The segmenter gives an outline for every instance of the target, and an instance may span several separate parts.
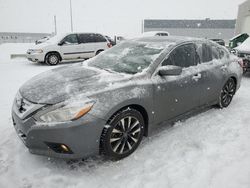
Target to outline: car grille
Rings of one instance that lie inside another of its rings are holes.
[[[37,104],[35,104],[23,98],[19,92],[16,96],[14,103],[13,110],[14,108],[14,111],[19,118],[24,119],[28,117],[29,115],[33,113],[45,105]]]

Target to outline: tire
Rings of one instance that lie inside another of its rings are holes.
[[[236,83],[234,79],[232,78],[230,78],[223,87],[221,91],[221,94],[219,100],[219,107],[221,108],[225,108],[229,106],[231,102],[236,91]]]
[[[100,148],[102,154],[109,159],[114,160],[119,160],[128,156],[134,152],[140,144],[144,134],[144,130],[145,124],[143,117],[140,112],[134,109],[128,108],[115,114],[108,122],[108,126],[105,127],[102,133],[101,138]]]
[[[102,52],[105,50],[99,50],[96,52],[96,56]]]
[[[45,62],[49,65],[53,66],[57,65],[60,61],[60,55],[57,53],[51,53],[47,54],[45,58]]]

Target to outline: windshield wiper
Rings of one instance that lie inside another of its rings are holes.
[[[102,69],[108,72],[113,73],[119,73],[117,72],[116,72],[110,69],[104,68],[99,68]]]

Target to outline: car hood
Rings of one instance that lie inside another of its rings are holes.
[[[243,52],[248,53],[250,53],[250,36],[249,38],[245,40],[242,44],[235,48],[237,50],[240,52],[245,53]]]
[[[130,79],[132,77],[129,75],[114,73],[110,73],[106,71],[85,66],[79,64],[77,65],[69,66],[65,66],[61,68],[54,69],[41,74],[33,78],[22,86],[19,91],[22,96],[27,100],[34,103],[45,104],[55,104],[64,101],[80,94],[88,96],[89,95],[102,90],[111,88],[113,82],[124,82]]]

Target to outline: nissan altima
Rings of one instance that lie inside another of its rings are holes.
[[[138,147],[143,137],[150,135],[156,126],[179,120],[198,109],[216,105],[222,108],[228,107],[240,85],[242,74],[242,64],[237,57],[232,55],[223,47],[211,41],[206,40],[171,36],[172,37],[151,37],[141,38],[125,41],[93,58],[78,64],[57,68],[41,74],[33,78],[22,86],[17,93],[12,110],[13,123],[16,131],[20,138],[27,147],[31,153],[53,157],[72,159],[83,158],[99,154],[103,155],[110,159],[119,160],[132,154]]]

